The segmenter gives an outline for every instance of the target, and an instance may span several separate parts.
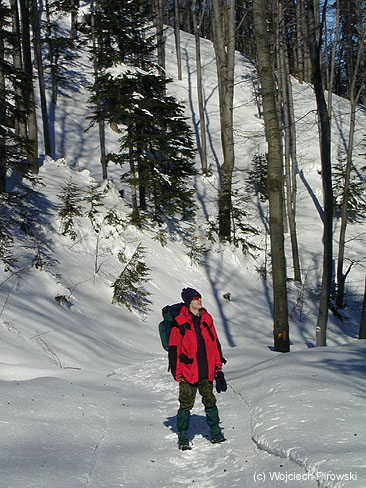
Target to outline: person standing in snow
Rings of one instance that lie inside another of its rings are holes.
[[[191,449],[189,442],[188,432],[190,421],[190,412],[194,405],[197,389],[202,397],[202,402],[205,408],[206,420],[210,430],[212,443],[219,443],[226,440],[221,430],[218,409],[216,405],[216,399],[213,393],[213,383],[215,379],[217,392],[226,391],[227,387],[222,368],[226,361],[222,355],[221,346],[211,316],[202,305],[201,294],[193,288],[184,288],[181,293],[183,304],[180,312],[175,318],[176,326],[172,327],[169,340],[169,366],[175,380],[179,382],[179,407],[177,415],[178,445],[179,449],[184,450]]]

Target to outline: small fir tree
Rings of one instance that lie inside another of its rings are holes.
[[[82,215],[82,207],[80,203],[82,196],[81,192],[71,179],[62,187],[63,192],[57,195],[62,200],[63,204],[59,212],[61,219],[63,227],[62,232],[63,235],[70,235],[71,239],[74,240],[76,239],[76,233],[74,229],[74,218]]]
[[[115,303],[123,305],[130,311],[133,309],[139,312],[146,313],[150,302],[149,298],[150,293],[144,288],[143,284],[147,282],[150,269],[145,265],[144,258],[146,252],[145,248],[140,243],[131,257],[127,262],[122,252],[119,252],[118,257],[119,261],[126,265],[119,276],[112,285],[113,289],[113,296],[112,303]]]
[[[233,184],[232,197],[232,242],[237,247],[241,246],[242,250],[244,254],[249,253],[253,256],[261,250],[260,247],[251,241],[252,238],[259,235],[260,233],[259,229],[254,226],[250,223],[250,215],[247,209],[248,208],[249,198],[245,193],[243,188],[238,187],[238,183],[234,180]]]
[[[266,202],[268,198],[267,182],[268,168],[267,154],[255,154],[252,159],[252,167],[248,171],[248,176],[246,180],[248,185],[248,189],[254,189],[256,195],[259,195],[260,202]]]
[[[354,222],[365,218],[366,210],[366,187],[364,175],[364,168],[358,171],[357,172],[353,166],[352,177],[350,180],[349,189],[349,196],[347,208],[347,216],[349,222]],[[345,163],[344,165],[345,158],[338,157],[338,163],[334,166],[332,175],[333,189],[333,195],[334,213],[338,216],[341,212],[343,200],[343,192],[345,177]]]

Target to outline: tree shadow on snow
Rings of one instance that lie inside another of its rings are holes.
[[[190,420],[189,437],[190,440],[193,440],[196,435],[201,435],[206,438],[210,438],[210,433],[209,428],[206,422],[205,416],[195,414],[191,414]],[[166,427],[170,428],[171,431],[178,434],[176,416],[168,417],[166,421],[163,422]]]

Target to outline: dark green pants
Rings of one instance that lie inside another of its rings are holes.
[[[211,436],[216,436],[221,434],[221,429],[219,425],[220,421],[216,404],[216,399],[213,393],[213,383],[206,379],[204,379],[195,384],[191,384],[185,381],[181,381],[179,384],[179,399],[180,407],[177,416],[177,423],[178,437],[180,441],[189,441],[188,432],[190,421],[190,411],[194,406],[197,390],[198,390],[202,398],[202,402],[205,408],[206,416],[206,421],[210,428]]]
[[[179,397],[180,409],[187,410],[191,410],[194,406],[197,390],[197,388],[202,398],[202,402],[206,409],[216,405],[216,399],[213,393],[213,383],[207,379],[203,379],[197,383],[191,384],[184,380],[179,383]]]

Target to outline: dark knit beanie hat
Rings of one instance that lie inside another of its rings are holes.
[[[181,296],[186,306],[189,307],[192,300],[195,296],[200,296],[201,298],[201,294],[196,290],[188,287],[189,288],[184,288],[181,293]]]

